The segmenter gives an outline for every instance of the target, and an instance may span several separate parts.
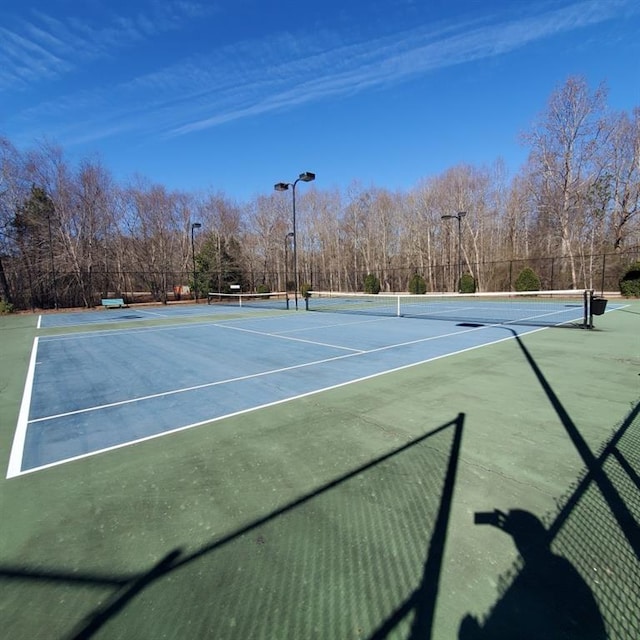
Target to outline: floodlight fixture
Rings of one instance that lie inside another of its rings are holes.
[[[194,237],[194,229],[200,229],[203,225],[199,222],[192,222],[191,225],[191,246],[192,250],[193,272],[193,279],[195,300],[196,304],[198,302],[198,298],[197,277],[195,256]]]
[[[467,211],[461,211],[456,214],[446,214],[441,216],[441,219],[457,219],[458,223],[458,291],[461,292],[462,288],[461,277],[462,279],[462,245],[461,222],[462,218],[467,215]]]
[[[295,283],[295,308],[298,309],[298,297],[299,283],[298,272],[297,249],[296,216],[296,186],[298,182],[310,182],[315,180],[316,174],[308,171],[299,174],[299,176],[293,183],[279,182],[274,185],[275,191],[287,191],[291,186],[292,190],[292,213],[293,231],[286,237],[293,237],[293,242],[294,279]]]

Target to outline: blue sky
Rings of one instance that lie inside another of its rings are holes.
[[[329,0],[313,3],[254,0],[35,0],[4,0],[0,6],[0,133],[22,150],[46,138],[60,145],[71,163],[85,157],[99,158],[121,183],[137,173],[172,190],[221,191],[239,202],[271,191],[275,182],[294,180],[301,171],[315,171],[318,189],[345,188],[353,182],[407,191],[424,178],[461,163],[487,165],[502,157],[513,172],[523,164],[527,153],[519,138],[544,108],[551,93],[571,75],[583,75],[592,88],[605,81],[612,109],[629,111],[640,103],[640,1],[632,0]]]

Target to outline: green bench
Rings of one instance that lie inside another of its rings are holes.
[[[111,299],[102,299],[101,301],[102,305],[106,308],[118,308],[127,307],[127,306],[122,298],[113,298]]]

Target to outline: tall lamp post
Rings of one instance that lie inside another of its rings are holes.
[[[54,258],[54,254],[52,240],[51,213],[49,209],[47,210],[48,232],[49,241],[50,259],[50,266],[53,283],[54,303],[54,307],[57,311],[58,307],[57,285]]]
[[[195,259],[194,236],[194,230],[201,228],[202,224],[198,222],[193,222],[191,225],[191,246],[192,250],[193,272],[194,292],[195,298],[195,302],[198,303],[198,292],[196,276],[196,263]]]
[[[291,186],[293,195],[292,199],[293,207],[293,259],[294,261],[295,305],[296,311],[298,308],[298,293],[299,287],[298,274],[297,251],[296,211],[296,202],[295,200],[296,186],[298,182],[310,182],[315,180],[315,174],[310,172],[305,172],[300,174],[298,178],[292,183],[281,182],[274,185],[274,189],[277,191],[287,191]]]
[[[285,281],[285,292],[286,306],[287,310],[289,309],[288,286],[288,252],[289,238],[294,238],[294,232],[290,232],[286,234],[284,241],[285,263],[284,267]]]
[[[443,215],[440,217],[444,220],[445,219],[457,219],[458,223],[458,271],[457,284],[458,292],[461,292],[462,263],[461,238],[461,224],[462,218],[466,216],[466,212],[462,211],[454,215]]]

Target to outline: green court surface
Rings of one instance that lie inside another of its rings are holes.
[[[36,315],[0,316],[0,449],[4,466],[1,476],[0,628],[7,639],[155,639],[164,638],[292,639],[607,638],[640,638],[640,301],[597,318],[595,330],[547,329],[140,443],[6,480],[5,476],[34,336],[84,330],[77,327],[36,330]]]

